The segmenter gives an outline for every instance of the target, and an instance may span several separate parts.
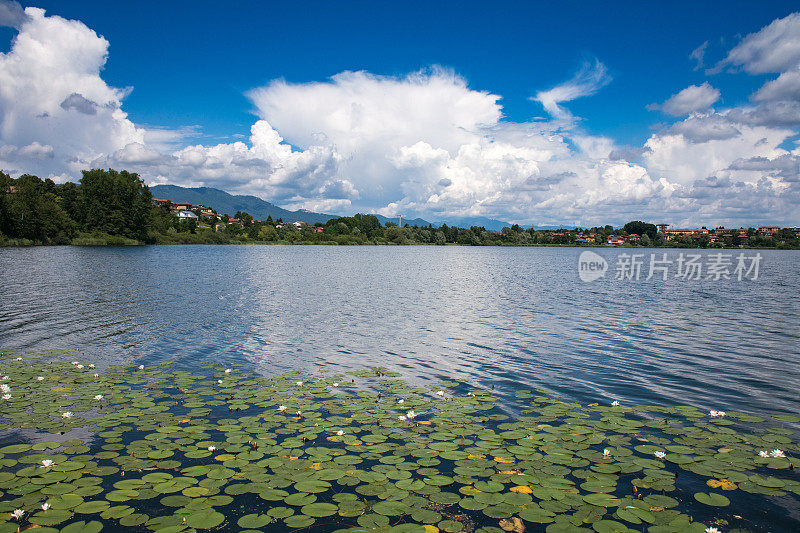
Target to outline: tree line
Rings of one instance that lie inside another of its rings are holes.
[[[639,235],[633,246],[734,247],[740,246],[800,248],[800,241],[790,230],[782,230],[775,239],[753,234],[743,240],[736,234],[723,237],[718,243],[711,243],[708,237],[698,240],[687,237],[668,242],[654,224],[632,220],[620,230],[609,225],[567,230],[538,230],[512,225],[497,232],[478,226],[464,228],[443,224],[439,226],[402,226],[389,222],[382,224],[376,216],[360,214],[332,219],[324,223],[295,226],[292,221],[272,220],[258,221],[246,212],[237,212],[232,220],[227,214],[204,216],[197,210],[198,218],[180,219],[166,206],[155,206],[149,188],[137,174],[125,171],[94,169],[83,172],[78,183],[55,184],[52,180],[25,174],[16,179],[0,171],[0,244],[222,244],[255,243],[310,244],[358,244],[503,245],[523,246],[542,245],[581,245],[604,244],[610,235]],[[582,239],[589,234],[594,242]]]
[[[17,243],[69,244],[80,235],[95,234],[115,237],[119,239],[144,242],[148,241],[148,231],[152,218],[152,196],[148,188],[137,174],[121,171],[96,169],[83,172],[79,184],[68,182],[56,185],[51,179],[43,180],[36,176],[25,174],[16,179],[0,171],[0,233],[6,239]]]

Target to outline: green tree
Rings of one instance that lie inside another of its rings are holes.
[[[13,179],[7,174],[1,171],[0,172],[0,234],[11,235],[12,221],[10,210],[10,198],[11,196],[10,189],[13,185]]]
[[[143,240],[147,238],[147,228],[152,216],[152,195],[147,187],[137,174],[124,171],[94,169],[82,172],[83,176],[80,181],[83,220],[80,221],[85,229],[91,231],[99,231],[113,235],[121,235],[128,238]]]
[[[75,231],[75,225],[60,205],[60,199],[55,193],[56,187],[52,180],[43,181],[36,176],[25,174],[12,182],[15,189],[15,193],[7,193],[3,200],[6,222],[3,232],[12,237],[23,238],[38,242],[50,244],[68,244]],[[8,190],[9,184],[3,190]]]
[[[252,223],[253,219],[253,217],[249,214],[247,212],[243,212],[237,211],[234,217],[235,218],[239,219],[245,225],[243,226],[248,226]]]
[[[653,224],[648,223],[641,221],[630,221],[623,228],[628,234],[647,235],[651,240],[656,238],[657,232],[657,227]]]

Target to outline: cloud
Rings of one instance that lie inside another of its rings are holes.
[[[0,145],[48,147],[46,157],[30,158],[31,150],[6,151],[0,158],[0,167],[48,175],[73,174],[88,166],[91,161],[104,154],[111,154],[131,143],[142,143],[144,131],[136,127],[121,109],[121,101],[127,91],[109,87],[99,75],[107,59],[108,42],[82,23],[53,16],[45,16],[44,10],[28,7],[9,52],[0,54]]]
[[[68,110],[73,109],[81,113],[89,115],[93,115],[97,113],[97,104],[89,100],[77,93],[72,93],[59,104],[62,109]]]
[[[675,94],[661,104],[651,104],[646,107],[651,110],[660,110],[673,116],[684,116],[693,113],[704,111],[711,107],[720,97],[720,91],[711,86],[707,81],[700,85],[692,85]]]
[[[19,28],[26,19],[25,13],[21,6],[18,2],[11,0],[0,0],[0,27],[6,27]]]
[[[691,127],[695,127],[699,137],[704,134],[713,133],[702,138],[694,138],[674,128],[652,136],[645,144],[648,149],[643,158],[650,175],[666,178],[669,182],[686,186],[697,180],[716,175],[728,168],[735,161],[741,159],[743,154],[753,157],[775,158],[787,152],[779,147],[792,136],[793,131],[736,123],[738,134],[730,135],[724,130],[722,135],[714,135],[718,123],[724,128],[724,116],[710,115],[703,117],[697,117]]]
[[[800,63],[800,13],[793,13],[785,17],[774,21],[757,32],[748,35],[735,47],[728,54],[725,58],[716,65],[715,72],[725,67],[741,67],[747,72],[753,74],[778,73],[786,71]]]
[[[705,41],[702,45],[699,46],[691,52],[689,57],[696,62],[693,70],[698,70],[703,68],[705,55],[709,42]]]
[[[548,90],[539,92],[532,99],[541,103],[547,112],[554,118],[570,120],[573,116],[559,104],[567,102],[596,93],[599,89],[611,82],[611,78],[608,74],[606,68],[598,59],[592,63],[586,61],[571,79]]]
[[[800,66],[795,66],[793,69],[782,73],[777,79],[767,82],[753,95],[753,100],[757,102],[782,101],[795,101],[800,102]]]
[[[738,159],[732,162],[727,169],[731,171],[742,171],[746,173],[753,173],[760,177],[779,177],[792,182],[798,182],[800,179],[800,155],[784,154],[771,159],[766,157],[755,157]]]
[[[737,137],[742,134],[735,122],[731,121],[727,116],[714,113],[708,114],[696,114],[691,116],[680,122],[674,124],[668,131],[670,133],[680,134],[687,140],[692,143],[702,143],[714,140],[725,140]]]
[[[54,154],[54,150],[52,146],[48,145],[43,145],[36,141],[28,145],[18,148],[12,145],[8,145],[0,146],[0,158],[21,159],[25,160],[38,159],[44,159],[53,158]]]
[[[797,223],[799,151],[784,148],[799,133],[800,105],[796,97],[792,66],[764,85],[746,105],[712,109],[722,95],[707,82],[685,88],[657,107],[678,118],[659,126],[644,144],[619,146],[612,138],[585,132],[564,105],[597,92],[611,80],[601,61],[586,62],[570,80],[534,94],[550,117],[517,123],[504,118],[500,95],[470,87],[465,78],[444,67],[432,67],[401,76],[388,76],[362,71],[345,71],[325,80],[301,84],[278,79],[247,92],[256,115],[249,136],[211,144],[198,127],[168,128],[133,123],[122,109],[130,88],[111,88],[101,77],[110,44],[82,23],[46,15],[42,9],[27,8],[9,52],[0,55],[0,167],[13,173],[32,172],[62,180],[90,167],[114,167],[139,172],[148,182],[217,187],[235,193],[255,194],[285,207],[343,214],[365,212],[422,217],[434,221],[480,216],[527,224],[620,224],[632,219],[657,219],[676,224],[706,223],[745,224],[769,216],[772,223]],[[692,56],[701,65],[705,47]]]
[[[743,106],[729,110],[726,115],[733,121],[751,125],[761,126],[765,126],[773,128],[793,128],[800,125],[800,102],[794,102],[778,101],[776,102],[767,102],[754,106]]]

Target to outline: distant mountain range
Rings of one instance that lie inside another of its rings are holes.
[[[156,185],[149,188],[154,198],[166,199],[176,203],[181,202],[204,205],[216,210],[220,215],[226,214],[233,216],[237,211],[246,212],[257,220],[266,220],[270,215],[274,221],[280,218],[285,222],[301,221],[311,224],[318,222],[324,223],[341,215],[318,213],[305,210],[292,211],[282,208],[255,196],[249,195],[233,195],[221,190],[207,187],[187,188],[174,185]],[[482,226],[491,231],[499,231],[502,227],[511,225],[510,223],[483,217],[472,217],[468,218],[455,218],[443,222],[460,227]],[[427,226],[433,223],[420,218],[407,219],[403,217],[403,224],[422,226]],[[389,218],[375,214],[381,223],[392,222],[397,223],[397,218]],[[441,222],[432,224],[438,226]]]

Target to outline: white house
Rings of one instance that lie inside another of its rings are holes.
[[[180,210],[177,215],[179,219],[193,219],[197,221],[198,217],[194,212],[186,210]]]

